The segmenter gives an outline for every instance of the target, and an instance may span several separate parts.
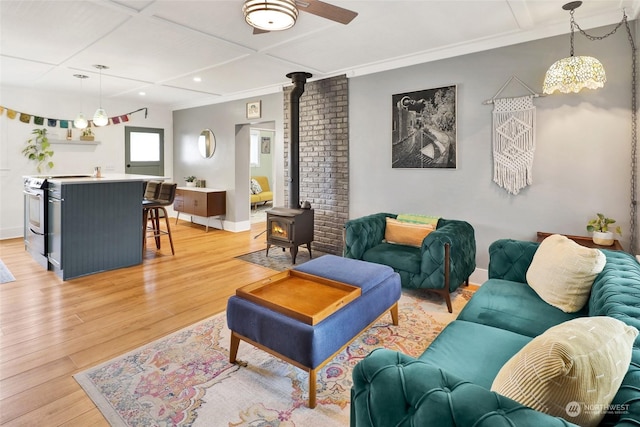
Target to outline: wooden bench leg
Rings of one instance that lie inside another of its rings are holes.
[[[311,369],[309,372],[309,397],[308,406],[312,409],[316,407],[316,399],[317,373],[316,369]]]
[[[399,322],[398,313],[398,304],[397,302],[391,307],[390,312],[391,316],[393,325],[398,326]]]
[[[229,360],[232,364],[236,362],[237,353],[240,341],[239,337],[233,332],[231,334],[230,349],[230,353]]]

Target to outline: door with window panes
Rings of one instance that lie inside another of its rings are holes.
[[[164,129],[135,127],[126,126],[125,129],[125,173],[130,174],[136,174],[160,176],[164,176]]]

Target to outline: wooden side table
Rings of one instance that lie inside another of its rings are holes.
[[[615,250],[624,251],[623,247],[618,240],[614,241],[613,245],[607,246],[598,245],[594,243],[591,237],[584,236],[564,235],[568,238],[583,246],[591,248]],[[553,234],[560,234],[562,233],[557,233],[537,232],[537,242],[541,242],[547,237]]]

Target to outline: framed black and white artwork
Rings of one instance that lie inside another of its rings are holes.
[[[261,140],[261,153],[264,154],[270,154],[271,148],[271,138],[269,137],[262,137]]]
[[[246,115],[247,119],[254,119],[261,118],[261,101],[256,101],[252,102],[248,102],[246,105]]]
[[[392,168],[457,168],[456,108],[457,86],[450,86],[392,95]]]

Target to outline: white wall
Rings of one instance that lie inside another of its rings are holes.
[[[493,183],[492,145],[491,136],[492,106],[481,104],[493,96],[513,74],[540,93],[546,69],[555,61],[568,55],[569,36],[562,36],[350,79],[350,118],[350,219],[381,211],[431,214],[470,222],[476,230],[478,268],[487,269],[489,244],[498,238],[535,239],[536,231],[558,232],[586,236],[586,222],[599,211],[617,220],[623,230],[622,244],[628,249],[629,235],[631,110],[630,109],[631,56],[626,34],[621,28],[617,34],[599,42],[592,42],[576,34],[576,54],[588,54],[599,58],[606,69],[608,81],[604,88],[598,91],[586,90],[576,94],[547,96],[533,100],[537,110],[537,144],[533,169],[533,184],[515,197]],[[455,170],[391,168],[391,96],[395,94],[444,86],[457,84],[457,122],[458,166]],[[527,90],[511,83],[501,96],[525,95]],[[591,30],[595,34],[604,34],[609,28]]]
[[[53,145],[54,155],[52,160],[56,166],[49,172],[57,174],[75,173],[92,174],[94,166],[101,166],[103,174],[107,175],[111,171],[118,173],[125,173],[124,156],[124,130],[127,125],[144,127],[163,128],[165,141],[165,176],[173,177],[173,132],[171,111],[167,108],[146,104],[142,98],[139,102],[122,102],[111,100],[103,100],[104,107],[110,117],[123,115],[143,107],[148,107],[148,117],[141,112],[132,115],[130,121],[124,124],[111,125],[94,129],[95,139],[102,142],[98,145]],[[60,138],[65,139],[66,129],[43,126],[22,123],[18,118],[9,119],[5,112],[0,118],[0,239],[23,236],[23,214],[22,175],[38,174],[35,163],[26,159],[21,153],[26,141],[34,128],[47,128],[49,134],[58,134]],[[84,104],[85,116],[90,117],[98,106],[88,107],[88,101],[69,94],[2,86],[0,90],[0,105],[17,111],[49,118],[72,119],[77,115],[80,105]],[[73,139],[79,139],[80,130],[75,129]]]

